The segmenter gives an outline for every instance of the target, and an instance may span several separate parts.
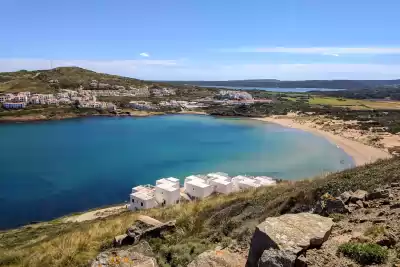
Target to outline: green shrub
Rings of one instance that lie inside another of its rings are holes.
[[[339,252],[361,264],[367,264],[378,263],[376,264],[382,263],[386,261],[388,257],[388,250],[376,244],[370,243],[353,243],[349,242],[351,243],[346,243],[339,246],[338,251]]]

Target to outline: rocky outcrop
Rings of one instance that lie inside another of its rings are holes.
[[[91,263],[91,267],[157,267],[158,265],[156,259],[153,257],[151,249],[147,242],[142,242],[142,243],[132,247],[128,249],[115,249],[103,252],[98,255]]]
[[[389,196],[389,190],[385,189],[377,189],[367,195],[366,199],[368,200],[372,200],[384,198],[388,198]]]
[[[354,203],[355,203],[359,200],[363,201],[364,199],[365,201],[367,194],[368,196],[368,192],[363,190],[358,190],[354,192],[351,196],[351,197],[350,201]]]
[[[240,267],[244,266],[245,259],[242,255],[233,253],[226,250],[214,250],[208,251],[202,253],[194,260],[187,266],[189,267]]]
[[[285,251],[285,252],[296,256],[309,248],[321,246],[324,241],[326,241],[330,234],[333,224],[332,219],[309,213],[301,213],[297,214],[288,214],[277,217],[272,217],[268,218],[262,223],[257,226],[251,242],[248,258],[246,265],[248,267],[256,267],[260,258],[265,250],[274,249]]]
[[[295,266],[296,256],[296,255],[290,252],[276,249],[270,249],[268,250],[264,250],[263,254],[259,260],[258,267],[290,267]]]
[[[132,226],[127,229],[126,234],[117,236],[114,238],[113,243],[114,247],[120,247],[120,246],[136,244],[141,240],[149,237],[156,238],[160,238],[163,232],[175,229],[175,220],[164,223],[154,226],[152,226],[142,221],[138,221]]]

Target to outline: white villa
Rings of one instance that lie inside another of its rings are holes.
[[[232,183],[233,183],[234,191],[237,191],[250,188],[256,188],[262,186],[275,185],[276,181],[269,177],[264,176],[254,177],[239,175],[240,176],[236,176],[231,179]]]
[[[186,177],[184,185],[184,189],[187,194],[192,197],[201,199],[210,196],[214,191],[212,186],[206,182],[206,180],[200,176],[196,175],[192,175],[188,177]]]
[[[130,195],[130,202],[128,208],[133,211],[141,209],[146,209],[153,208],[157,206],[154,195],[154,188],[146,186],[139,186],[132,188],[132,192]]]
[[[257,188],[263,186],[269,186],[277,184],[273,178],[265,176],[256,176],[258,177],[238,175],[232,178],[225,173],[218,172],[216,173],[210,173],[206,175],[191,175],[185,178],[184,187],[180,189],[179,179],[172,177],[160,179],[156,181],[156,185],[139,186],[133,187],[130,196],[129,210],[133,210],[153,208],[159,206],[165,206],[177,204],[180,202],[181,194],[181,189],[190,197],[194,199],[203,199],[215,193],[220,194],[226,194],[250,188]]]
[[[171,177],[169,178],[163,178],[159,180],[156,181],[155,192],[155,198],[158,203],[162,206],[172,205],[174,204],[178,204],[180,199],[180,190],[179,179]]]

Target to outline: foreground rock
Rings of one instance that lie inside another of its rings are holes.
[[[244,266],[246,260],[242,255],[238,254],[232,253],[226,250],[214,250],[210,251],[206,251],[201,254],[187,266],[189,267],[240,267]]]
[[[142,243],[124,250],[120,249],[115,249],[107,251],[100,253],[92,263],[90,267],[158,267],[156,259],[148,255],[153,255],[150,246],[145,242]]]
[[[283,251],[287,254],[291,254],[295,256],[308,249],[320,246],[328,239],[333,225],[332,219],[309,213],[301,213],[297,214],[288,214],[277,217],[272,217],[268,218],[262,223],[258,225],[252,238],[250,249],[246,266],[249,267],[254,267],[258,266],[258,262],[265,250],[274,249]],[[280,257],[280,253],[276,253]]]
[[[156,238],[160,238],[165,231],[169,231],[175,229],[175,220],[166,223],[162,223],[155,226],[149,224],[142,221],[138,221],[132,226],[127,229],[126,234],[120,235],[115,237],[113,243],[114,247],[120,247],[126,245],[130,245],[137,244],[141,240],[149,237]]]
[[[270,249],[264,251],[259,261],[258,266],[259,267],[290,267],[295,265],[296,257],[296,255],[290,252],[274,249]]]

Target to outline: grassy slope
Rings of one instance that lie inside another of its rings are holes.
[[[100,73],[76,67],[62,67],[48,70],[26,71],[10,72],[0,73],[0,92],[10,92],[29,91],[39,93],[54,92],[54,88],[51,87],[48,82],[50,80],[59,80],[61,88],[78,88],[80,84],[87,85],[92,80],[97,80],[105,83],[129,86],[134,86],[151,85],[152,83],[136,79],[107,74]],[[41,76],[34,78],[37,73],[41,73]]]
[[[275,187],[267,187],[242,192],[225,196],[215,196],[200,202],[182,204],[167,208],[147,210],[140,212],[162,220],[177,219],[178,229],[174,234],[167,236],[165,240],[150,240],[150,244],[158,254],[158,259],[162,266],[184,266],[199,253],[218,244],[229,244],[234,238],[241,245],[246,246],[249,242],[255,226],[261,221],[267,217],[295,211],[308,206],[323,194],[329,192],[334,195],[347,190],[363,189],[371,190],[380,185],[400,180],[400,157],[388,160],[384,160],[368,165],[332,174],[324,178],[280,184]],[[83,266],[99,252],[111,246],[111,242],[114,236],[124,233],[125,229],[134,221],[138,213],[126,212],[122,214],[90,222],[63,224],[58,221],[25,227],[0,233],[0,266]]]

